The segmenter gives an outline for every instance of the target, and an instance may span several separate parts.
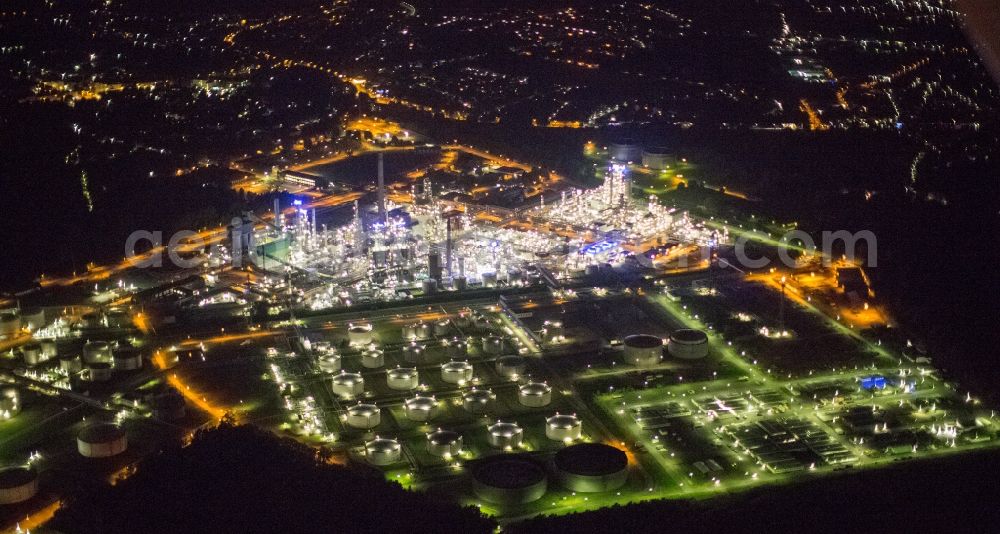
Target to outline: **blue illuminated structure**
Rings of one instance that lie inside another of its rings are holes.
[[[886,377],[879,375],[874,375],[870,376],[861,378],[861,387],[866,390],[870,391],[874,389],[884,389],[886,386]]]

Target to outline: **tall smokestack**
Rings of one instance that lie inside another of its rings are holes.
[[[448,217],[446,220],[446,271],[449,277],[452,277],[452,217]]]
[[[379,218],[382,222],[386,222],[385,190],[384,177],[384,160],[383,153],[379,151],[378,156],[378,200]]]
[[[274,217],[275,215],[274,223],[276,227],[281,228],[281,221],[280,202],[280,198],[276,197],[273,203]]]

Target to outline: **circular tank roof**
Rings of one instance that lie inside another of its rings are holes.
[[[510,437],[523,432],[523,429],[515,423],[501,422],[497,422],[490,426],[488,429],[491,435],[495,436]]]
[[[439,429],[427,435],[427,439],[432,443],[438,445],[449,445],[454,443],[461,439],[461,435],[459,433],[452,431]]]
[[[434,397],[420,396],[415,396],[405,401],[406,408],[417,409],[431,409],[436,407],[438,401]]]
[[[417,369],[413,368],[395,368],[387,371],[387,374],[393,378],[408,378],[417,375]]]
[[[554,460],[555,466],[566,472],[586,476],[601,476],[616,473],[626,468],[628,461],[626,454],[622,451],[608,445],[597,443],[583,443],[567,447],[556,453]]]
[[[352,406],[347,409],[348,413],[352,415],[359,416],[370,416],[374,415],[380,411],[377,406],[370,404],[357,404],[359,405]]]
[[[640,348],[654,348],[663,345],[662,340],[658,337],[644,334],[627,336],[623,341],[624,344],[631,347]]]
[[[358,383],[363,381],[363,377],[359,374],[355,373],[351,373],[341,372],[343,373],[333,376],[333,382],[340,384],[351,384]]]
[[[113,441],[124,437],[125,433],[119,426],[107,423],[97,423],[86,427],[79,433],[78,438],[82,441],[88,443],[101,443]]]
[[[399,450],[400,446],[399,442],[393,439],[383,438],[377,438],[370,441],[365,444],[366,450],[370,452],[391,452]]]
[[[475,463],[472,468],[472,476],[481,483],[493,487],[505,489],[516,489],[531,486],[540,482],[546,478],[545,470],[540,464],[526,456],[505,454],[488,457]]]
[[[37,478],[37,472],[33,469],[29,467],[7,467],[0,470],[0,489],[9,489],[18,487],[26,484]]]
[[[520,392],[525,395],[542,395],[551,392],[551,388],[547,384],[535,382],[526,384],[520,387]]]
[[[549,417],[546,421],[547,425],[559,428],[570,428],[580,424],[580,420],[577,416],[568,414],[564,415],[560,414]]]
[[[707,335],[703,332],[699,330],[687,329],[681,329],[673,332],[670,336],[671,340],[682,343],[701,343],[707,341]]]
[[[463,361],[456,361],[452,360],[442,365],[442,370],[449,371],[463,371],[467,370],[472,369],[472,365],[470,363]]]
[[[463,399],[474,401],[485,401],[490,400],[494,398],[494,394],[490,390],[486,389],[473,389],[463,394]]]

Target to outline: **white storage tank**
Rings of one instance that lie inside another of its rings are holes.
[[[462,452],[463,442],[463,437],[459,433],[447,430],[439,429],[427,435],[427,452],[432,455],[447,458],[457,455]]]
[[[92,382],[106,382],[112,379],[113,373],[113,369],[112,364],[105,362],[97,362],[85,365],[85,377],[89,379]]]
[[[612,143],[609,148],[611,159],[619,163],[638,163],[641,159],[641,147],[637,144],[630,140],[623,140],[623,141]]]
[[[505,345],[503,338],[491,335],[484,338],[483,341],[483,352],[490,355],[498,355],[502,353]]]
[[[501,422],[499,421],[488,427],[488,441],[491,446],[500,449],[514,449],[520,447],[523,441],[523,430],[518,424],[510,422]]]
[[[83,367],[81,360],[78,356],[70,355],[65,355],[59,358],[59,365],[61,370],[68,374],[72,374],[80,372]]]
[[[569,442],[579,439],[582,435],[582,421],[575,415],[563,415],[557,414],[546,419],[546,436],[550,439],[557,441]]]
[[[387,380],[387,384],[390,389],[401,391],[406,391],[414,389],[419,385],[419,377],[417,369],[413,368],[407,368],[397,367],[386,372]]]
[[[359,403],[358,405],[352,406],[347,409],[346,422],[348,426],[359,429],[369,430],[378,426],[381,421],[381,414],[380,410],[376,405],[372,404]]]
[[[370,441],[366,442],[365,447],[366,457],[371,464],[378,466],[383,466],[390,465],[399,461],[401,457],[401,445],[397,440],[377,437]]]
[[[412,341],[418,338],[417,331],[417,323],[413,323],[402,326],[402,336],[404,340]]]
[[[46,316],[45,311],[41,308],[23,308],[20,312],[22,325],[32,331],[36,331],[46,326]]]
[[[22,407],[19,390],[15,387],[7,386],[0,389],[0,420],[5,420],[10,418],[20,412]]]
[[[425,359],[425,349],[423,345],[416,342],[411,342],[402,347],[402,354],[404,362],[415,364],[423,363]]]
[[[676,164],[676,157],[665,148],[659,147],[646,147],[642,153],[642,165],[653,170],[667,170]]]
[[[0,505],[4,505],[15,504],[27,501],[34,497],[38,492],[38,475],[36,471],[29,467],[7,467],[0,470]]]
[[[20,347],[20,351],[25,365],[32,367],[43,363],[49,359],[44,352],[41,343],[32,341]]]
[[[465,410],[473,414],[483,414],[488,412],[493,406],[496,401],[496,395],[491,391],[487,389],[478,389],[474,388],[463,394],[463,406]]]
[[[92,458],[101,458],[115,456],[127,450],[127,437],[125,431],[117,425],[105,423],[96,423],[86,427],[77,435],[78,452],[85,457]]]
[[[690,329],[675,330],[670,336],[667,347],[670,354],[675,357],[683,359],[698,359],[706,357],[708,353],[708,337],[703,331]]]
[[[509,355],[498,358],[495,363],[496,372],[502,377],[506,379],[515,380],[520,376],[525,375],[527,364],[525,358],[517,355]]]
[[[469,382],[473,379],[473,367],[471,363],[464,361],[457,361],[453,360],[446,363],[441,366],[441,378],[445,383],[454,384],[465,384]]]
[[[361,359],[361,363],[363,367],[371,369],[383,367],[384,363],[384,354],[382,350],[378,349],[369,349],[362,354]]]
[[[528,407],[544,407],[551,403],[552,393],[551,387],[544,383],[533,382],[520,386],[518,394],[518,399],[521,404]]]
[[[105,341],[88,341],[83,347],[83,363],[90,364],[101,362],[108,363],[112,362],[112,349],[110,344]]]
[[[22,321],[20,316],[16,310],[9,310],[0,312],[0,336],[7,337],[12,337],[18,334],[22,327]]]
[[[428,421],[437,415],[439,407],[439,402],[432,396],[418,395],[404,401],[404,412],[407,418],[413,421],[424,422]]]
[[[114,351],[113,356],[113,366],[116,371],[131,371],[141,369],[143,364],[142,353],[137,349],[130,346],[121,347]]]
[[[444,319],[439,321],[434,324],[434,335],[440,337],[447,336],[450,331],[450,320]]]
[[[373,339],[373,326],[369,323],[362,323],[360,324],[350,324],[348,328],[348,340],[351,346],[362,346],[370,344]]]
[[[657,365],[661,362],[663,350],[663,342],[661,338],[655,336],[643,334],[626,336],[623,341],[625,362],[631,365],[641,367],[648,367]]]
[[[340,355],[335,353],[329,353],[318,357],[317,363],[320,370],[329,373],[334,373],[340,371],[342,367],[342,360]]]
[[[332,389],[335,394],[339,396],[351,398],[361,395],[364,391],[364,379],[360,374],[341,371],[341,373],[332,377]]]

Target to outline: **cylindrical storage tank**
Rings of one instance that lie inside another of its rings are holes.
[[[432,396],[418,395],[404,401],[404,413],[409,420],[421,422],[425,422],[430,420],[437,415],[439,407],[439,402]]]
[[[519,388],[518,399],[521,404],[528,407],[544,407],[551,403],[552,393],[551,387],[544,383],[539,383],[535,382],[523,385]]]
[[[482,275],[482,282],[485,287],[495,287],[497,284],[497,274],[494,272],[483,272]]]
[[[438,284],[436,280],[429,278],[422,281],[421,284],[422,289],[425,294],[432,294],[438,292]]]
[[[67,355],[60,358],[59,362],[61,370],[68,374],[72,374],[80,372],[83,367],[81,360],[78,356]]]
[[[46,326],[46,316],[45,311],[41,308],[25,308],[20,311],[22,325],[32,331],[36,331]]]
[[[85,457],[92,458],[101,458],[114,456],[123,452],[127,449],[127,439],[125,431],[116,425],[104,423],[97,423],[85,427],[78,435],[77,441],[79,453]]]
[[[381,421],[381,413],[379,408],[372,404],[367,404],[359,403],[358,405],[352,406],[347,409],[346,422],[348,426],[359,429],[369,430],[378,426]]]
[[[698,359],[706,357],[708,353],[708,336],[703,332],[698,330],[688,329],[675,330],[670,336],[667,347],[670,354],[675,357],[683,359]]]
[[[641,150],[640,146],[628,140],[619,142],[612,143],[609,150],[611,158],[615,161],[620,163],[639,162],[641,158]]]
[[[439,429],[427,435],[427,452],[432,455],[447,458],[458,454],[462,451],[463,443],[463,437],[459,433],[447,430]]]
[[[158,395],[152,399],[152,408],[153,416],[159,419],[166,420],[175,420],[182,419],[186,414],[186,403],[183,397],[179,393],[173,392]]]
[[[407,324],[402,327],[402,336],[404,340],[413,340],[418,338],[417,329],[417,324]]]
[[[4,312],[0,312],[0,336],[10,337],[15,335],[22,329],[22,321],[20,315],[15,311],[6,311]]]
[[[660,147],[648,147],[642,151],[642,165],[653,170],[666,170],[676,163],[676,157],[670,153],[667,149]]]
[[[455,290],[462,291],[468,289],[468,281],[466,277],[462,276],[457,276],[453,278],[453,282],[452,284]]]
[[[366,442],[365,446],[366,458],[372,464],[378,466],[383,466],[390,465],[399,461],[401,457],[401,445],[397,440],[385,438],[379,438],[377,437],[373,440]]]
[[[19,390],[17,388],[8,386],[0,389],[0,420],[8,419],[20,412],[22,407]]]
[[[397,368],[386,371],[387,384],[390,389],[401,391],[405,391],[415,389],[419,384],[419,377],[417,369],[413,368]]]
[[[449,361],[441,366],[441,378],[445,383],[454,384],[465,384],[472,380],[473,376],[473,367],[471,363],[464,361]]]
[[[623,340],[625,362],[631,365],[642,367],[648,367],[658,365],[662,359],[663,343],[660,338],[652,335],[639,334],[628,336]]]
[[[568,490],[582,493],[613,491],[624,485],[628,476],[628,459],[624,452],[608,445],[597,443],[581,443],[566,447],[557,452],[553,460],[555,474],[560,483]]]
[[[491,446],[500,449],[512,449],[520,447],[523,440],[523,430],[518,424],[499,421],[489,426],[488,431],[488,441]]]
[[[111,380],[113,373],[113,369],[112,364],[105,362],[94,362],[96,363],[87,364],[85,368],[89,376],[90,381],[95,382],[105,382]]]
[[[423,345],[415,342],[411,342],[402,347],[402,352],[403,360],[408,363],[415,364],[423,363],[425,358],[424,347]]]
[[[81,318],[81,326],[86,329],[92,329],[104,327],[104,316],[99,312],[90,312],[85,314]]]
[[[428,339],[432,337],[433,328],[431,324],[423,322],[419,322],[414,326],[416,337],[423,340]]]
[[[363,367],[371,369],[382,367],[384,364],[384,355],[382,351],[378,349],[372,349],[363,353],[361,357],[361,363]]]
[[[340,374],[333,376],[332,381],[332,390],[336,395],[344,397],[355,397],[361,395],[364,391],[364,380],[361,374],[353,373],[349,373],[342,371]]]
[[[83,363],[90,364],[101,362],[110,363],[112,360],[112,350],[110,344],[105,341],[88,341],[83,348]]]
[[[434,335],[441,337],[449,335],[451,323],[448,319],[444,319],[435,323],[433,327]]]
[[[519,376],[523,376],[526,371],[526,359],[520,356],[512,355],[499,357],[495,363],[495,368],[497,373],[504,378],[512,380],[516,380]]]
[[[133,347],[121,347],[113,353],[113,365],[115,370],[120,371],[129,371],[141,369],[143,362],[141,351]]]
[[[45,361],[57,357],[58,353],[57,345],[55,341],[48,339],[39,341],[41,347],[42,355]]]
[[[320,370],[328,373],[332,373],[340,371],[342,367],[342,360],[340,355],[335,353],[330,353],[320,356],[317,361],[317,364]]]
[[[546,419],[546,435],[549,439],[567,442],[579,439],[582,435],[582,422],[576,415],[563,415],[557,414]]]
[[[467,392],[463,395],[463,406],[465,410],[473,414],[483,414],[488,412],[493,406],[496,400],[496,395],[488,389],[474,389]]]
[[[35,366],[46,361],[48,358],[44,355],[41,343],[36,342],[30,342],[20,347],[21,354],[26,366]]]
[[[348,328],[348,340],[351,345],[358,346],[369,345],[373,339],[373,328],[371,324],[367,323],[361,324],[351,324]]]
[[[467,311],[464,311],[459,313],[458,317],[456,318],[455,323],[459,328],[466,328],[472,325],[472,318],[471,313]]]
[[[483,349],[484,353],[492,355],[498,355],[502,353],[504,348],[504,339],[498,336],[488,336],[483,339]]]
[[[485,501],[500,505],[518,505],[536,501],[544,495],[547,489],[547,478],[545,468],[533,459],[524,455],[494,455],[475,462],[471,467],[473,490],[476,496]]]
[[[38,493],[38,475],[36,471],[29,467],[7,467],[0,470],[0,505],[5,505],[21,503],[31,499]]]
[[[543,338],[545,342],[552,343],[562,341],[564,338],[564,329],[562,321],[545,321],[543,328]]]
[[[444,344],[446,354],[449,358],[456,359],[465,359],[468,355],[468,344],[463,340],[457,337],[450,340],[445,340],[443,344]]]

